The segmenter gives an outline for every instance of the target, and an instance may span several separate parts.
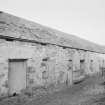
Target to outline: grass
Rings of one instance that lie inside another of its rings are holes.
[[[0,105],[105,105],[105,93],[103,92],[99,93],[100,89],[99,87],[101,86],[105,86],[102,84],[103,82],[102,78],[96,77],[98,76],[92,76],[94,77],[89,77],[87,78],[83,81],[70,87],[62,89],[61,91],[52,92],[48,92],[46,89],[46,92],[42,93],[40,92],[44,90],[39,91],[41,90],[36,91],[39,93],[39,94],[31,96],[22,94],[14,97],[9,97],[4,99],[0,101]],[[91,90],[92,88],[94,92],[95,91],[97,91],[97,94],[91,94],[87,91],[93,91]]]

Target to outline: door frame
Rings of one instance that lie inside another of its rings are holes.
[[[27,86],[27,60],[29,59],[19,58],[15,58],[11,59],[12,58],[8,59],[8,97],[10,95],[9,92],[9,69],[10,71],[9,63],[14,61],[14,62],[18,61],[16,62],[21,61],[26,62],[26,88]]]

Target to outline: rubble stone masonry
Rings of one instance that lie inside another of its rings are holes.
[[[80,50],[65,48],[54,45],[49,45],[51,44],[43,45],[34,43],[15,41],[7,41],[4,39],[0,39],[0,95],[4,95],[8,94],[8,74],[9,70],[8,61],[10,59],[27,59],[27,68],[26,73],[27,87],[31,88],[34,87],[44,86],[46,87],[52,84],[56,86],[57,85],[61,84],[65,84],[69,86],[73,84],[73,79],[77,78],[78,79],[76,76],[78,76],[78,73],[82,75],[91,74],[95,73],[100,71],[100,68],[105,64],[102,64],[105,59],[104,60],[102,56],[101,58],[97,52],[97,54],[90,52]],[[84,69],[84,73],[83,74],[79,73],[81,72],[81,65],[82,67],[82,72]],[[82,63],[80,63],[80,60],[82,60]]]

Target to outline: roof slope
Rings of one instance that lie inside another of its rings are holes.
[[[13,37],[18,38],[32,40],[45,43],[49,43],[58,45],[62,46],[75,48],[87,50],[92,51],[103,53],[105,53],[105,49],[101,46],[96,44],[80,38],[73,35],[62,32],[45,26],[38,24],[37,23],[26,20],[19,17],[14,16],[7,13],[1,12],[0,13],[0,35],[5,36]]]

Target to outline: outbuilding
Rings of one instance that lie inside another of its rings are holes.
[[[85,40],[79,38],[75,36],[64,33],[33,22],[14,16],[7,13],[1,12],[0,13],[0,95],[11,95],[15,93],[19,94],[23,90],[29,88],[44,86],[47,87],[53,84],[55,86],[62,84],[68,85],[69,86],[73,84],[73,81],[78,80],[80,77],[98,72],[100,72],[100,65],[101,60],[105,60],[105,57],[101,57],[103,59],[99,59],[101,55],[105,56],[105,49],[101,46]],[[96,67],[97,64],[97,69]]]

